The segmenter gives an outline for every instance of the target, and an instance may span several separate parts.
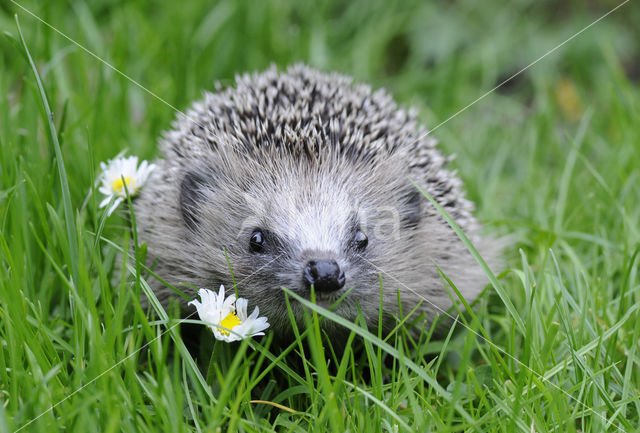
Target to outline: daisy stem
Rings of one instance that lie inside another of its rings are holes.
[[[206,382],[209,386],[213,386],[214,374],[214,365],[215,365],[220,353],[220,349],[221,345],[220,341],[216,339],[214,342],[214,345],[209,362],[206,378]]]

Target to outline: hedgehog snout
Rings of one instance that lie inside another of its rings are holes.
[[[336,261],[332,259],[327,259],[319,260],[313,259],[308,261],[303,270],[303,283],[308,290],[313,285],[315,290],[320,293],[328,293],[336,291],[342,288],[345,283],[345,275]]]

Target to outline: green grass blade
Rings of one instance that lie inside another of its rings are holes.
[[[524,322],[517,310],[511,301],[508,295],[486,262],[466,235],[458,225],[442,207],[439,203],[432,198],[423,188],[411,179],[409,179],[414,186],[430,201],[440,214],[452,228],[483,270],[490,281],[494,289],[513,318],[520,332],[524,334],[526,333]]]
[[[54,121],[53,113],[50,108],[47,96],[36,66],[31,56],[22,32],[17,15],[15,15],[15,20],[26,57],[27,57],[36,81],[42,103],[47,117],[46,122],[49,127],[49,132],[48,136],[52,147],[54,148],[58,170],[65,220],[72,273],[72,284],[78,284],[78,236],[76,227],[75,216],[72,205],[67,175],[65,168],[64,161]]]
[[[332,312],[321,307],[305,299],[285,288],[283,288],[287,294],[306,307],[328,319],[346,328],[362,337],[367,341],[379,347],[387,353],[406,364],[408,368],[414,372],[427,383],[440,395],[448,402],[454,404],[454,407],[461,416],[471,424],[473,424],[473,419],[466,410],[463,409],[457,402],[453,403],[451,394],[447,391],[432,377],[428,375],[426,371],[419,366],[413,361],[401,355],[399,351],[365,329],[354,324]]]

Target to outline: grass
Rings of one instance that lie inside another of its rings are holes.
[[[469,310],[442,334],[428,328],[417,341],[401,325],[394,334],[370,333],[310,304],[308,325],[290,348],[275,350],[270,337],[216,348],[205,335],[199,348],[188,350],[179,328],[177,310],[141,310],[138,295],[148,291],[144,279],[124,277],[118,252],[132,244],[129,221],[121,215],[105,219],[92,190],[99,163],[125,149],[148,160],[157,155],[156,139],[175,116],[175,111],[10,2],[0,3],[0,27],[7,35],[0,44],[0,432],[100,431],[111,432],[315,431],[640,432],[640,168],[640,136],[636,124],[640,116],[638,7],[631,2],[466,111],[436,129],[444,152],[458,154],[454,163],[489,232],[510,235],[506,269]],[[435,126],[617,5],[614,0],[580,1],[446,2],[390,1],[308,4],[300,2],[135,2],[23,1],[23,5],[175,107],[184,109],[216,80],[229,85],[235,73],[303,61],[323,69],[336,69],[390,90],[403,104],[416,107],[425,124]],[[318,329],[319,320],[337,320],[352,331],[346,352],[337,354]],[[23,48],[14,16],[16,12],[34,65]]]

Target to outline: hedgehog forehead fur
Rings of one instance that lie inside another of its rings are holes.
[[[235,87],[206,95],[173,124],[173,129],[161,138],[164,158],[157,161],[159,167],[135,203],[140,240],[148,244],[149,261],[163,279],[175,285],[181,282],[215,289],[220,283],[231,284],[225,251],[238,282],[238,294],[258,306],[279,331],[289,327],[282,286],[308,298],[310,283],[321,289],[320,300],[328,304],[352,290],[335,311],[352,320],[360,309],[370,325],[377,323],[382,276],[385,321],[398,312],[397,289],[408,311],[419,303],[428,320],[451,304],[433,261],[446,272],[466,298],[473,299],[485,283],[481,271],[440,215],[420,195],[408,179],[413,179],[433,196],[484,251],[492,252],[491,243],[480,236],[478,225],[471,214],[472,204],[462,196],[460,180],[445,167],[446,160],[435,147],[436,143],[416,121],[414,113],[399,108],[385,91],[354,83],[343,75],[323,73],[299,64],[279,73],[274,67],[264,72],[237,77]],[[160,301],[167,302],[172,292],[157,281],[150,282]],[[300,319],[301,306],[293,304],[294,313]]]

